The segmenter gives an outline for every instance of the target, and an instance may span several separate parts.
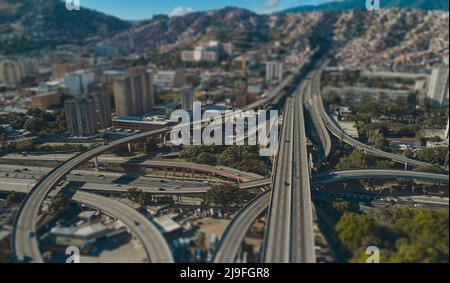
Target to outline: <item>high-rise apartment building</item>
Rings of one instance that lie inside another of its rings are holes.
[[[91,100],[93,101],[96,115],[98,129],[104,129],[108,128],[112,126],[112,113],[111,106],[110,97],[102,95],[98,92],[91,95],[90,96]]]
[[[12,85],[16,85],[21,83],[22,79],[23,79],[38,72],[38,67],[34,59],[21,57],[13,60],[6,60],[0,61],[0,84]]]
[[[73,96],[80,96],[88,93],[90,85],[94,83],[95,81],[95,75],[93,71],[87,70],[80,70],[72,73],[66,74],[64,77],[64,83],[68,89],[69,94]]]
[[[116,110],[116,114],[118,117],[123,116],[141,116],[153,109],[155,103],[154,98],[154,93],[152,83],[153,77],[152,73],[141,68],[132,68],[128,75],[116,79],[113,84],[113,90]]]
[[[283,78],[283,63],[274,61],[270,61],[272,62],[266,62],[266,83],[270,83],[274,81],[281,81]]]
[[[21,74],[19,65],[16,62],[8,60],[7,60],[0,62],[0,84],[12,85],[16,85],[20,83],[22,78],[22,74]]]
[[[194,95],[192,89],[189,87],[184,87],[181,89],[182,103],[182,109],[187,110],[192,110],[193,106],[194,99]]]
[[[98,133],[97,117],[94,104],[92,99],[86,98],[74,98],[76,99],[69,100],[64,103],[64,107],[67,127],[72,136],[82,137],[86,137],[94,135]]]
[[[440,106],[449,106],[449,67],[445,63],[441,65],[434,68],[430,77],[427,97],[430,105],[435,107]]]

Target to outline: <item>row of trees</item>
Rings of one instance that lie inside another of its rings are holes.
[[[405,137],[407,136],[414,137],[418,136],[419,130],[423,128],[444,128],[448,120],[446,110],[439,108],[432,108],[428,106],[418,106],[416,102],[418,97],[414,94],[410,94],[406,99],[400,98],[387,103],[375,102],[367,102],[353,108],[354,117],[359,131],[367,136],[369,132],[377,129],[387,137]],[[380,116],[384,116],[388,118],[388,122],[372,123],[372,119]],[[407,122],[406,124],[395,121],[403,121],[406,116],[413,117],[413,120]],[[334,102],[340,102],[340,97],[332,97]]]
[[[87,147],[83,145],[77,144],[50,145],[39,145],[31,141],[26,142],[18,143],[11,143],[1,149],[5,153],[20,153],[25,152],[42,153],[65,152],[71,151],[76,152],[81,152],[87,149]]]
[[[131,200],[144,206],[150,205],[152,202],[152,198],[150,194],[146,192],[144,192],[140,189],[136,188],[131,188],[127,190],[126,197]]]
[[[386,160],[380,160],[379,158],[368,155],[361,152],[353,151],[350,155],[342,157],[336,165],[336,169],[342,170],[351,168],[354,169],[382,168],[395,168],[396,165],[395,162]]]
[[[206,204],[214,204],[221,205],[227,207],[240,206],[244,203],[251,198],[251,194],[247,191],[239,189],[237,186],[225,184],[215,186],[209,190],[206,195]]]
[[[231,167],[243,171],[250,172],[265,176],[268,171],[268,167],[267,163],[261,160],[259,154],[259,148],[256,146],[188,146],[183,149],[180,154],[181,157],[187,159],[188,161],[211,165],[219,165]]]
[[[365,262],[367,257],[365,253],[366,248],[370,246],[377,246],[380,250],[381,262],[420,263],[449,262],[449,215],[448,211],[435,211],[423,208],[415,209],[403,206],[397,206],[395,207],[378,209],[366,214],[345,213],[338,222],[335,227],[338,238],[342,245],[349,254],[352,262]]]

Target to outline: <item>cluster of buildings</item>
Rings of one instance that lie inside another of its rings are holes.
[[[336,94],[340,96],[344,105],[355,105],[369,101],[373,101],[385,103],[399,98],[406,99],[412,93],[418,93],[419,105],[429,105],[433,107],[449,107],[449,67],[447,61],[434,66],[430,74],[419,73],[383,72],[373,72],[363,71],[359,74],[364,78],[373,79],[380,79],[385,80],[387,87],[383,88],[368,87],[360,84],[355,84],[351,86],[327,86],[323,89],[325,94]],[[334,68],[329,68],[330,74],[338,75],[341,70],[333,74]]]
[[[0,60],[0,85],[13,86],[20,84],[24,79],[30,76],[34,75],[38,73],[38,66],[35,60],[28,58],[18,58],[14,60],[4,59],[6,60]]]
[[[270,62],[266,62],[266,83],[269,84],[273,82],[277,82],[282,81],[283,77],[283,62],[273,61],[268,61]]]
[[[116,108],[116,116],[142,116],[154,108],[155,104],[155,94],[153,88],[153,76],[152,72],[143,68],[132,68],[125,74],[115,79],[113,83],[113,89]]]
[[[99,129],[106,129],[112,126],[111,111],[111,107],[109,98],[98,93],[96,93],[83,97],[77,97],[64,101],[64,108],[67,127],[71,135],[79,137],[92,136],[98,133]]]
[[[70,226],[66,225],[53,227],[43,241],[47,243],[51,250],[53,256],[65,251],[67,246],[77,246],[83,254],[88,254],[95,253],[98,248],[102,249],[104,244],[121,242],[124,243],[128,241],[130,236],[127,227],[119,221],[116,221],[106,216],[101,214],[97,211],[90,210],[86,210],[79,213],[73,220]]]
[[[429,81],[429,86],[427,94],[428,101],[431,106],[449,106],[449,66],[446,64],[442,64],[435,67],[432,71]]]
[[[12,59],[0,61],[0,80],[6,77],[11,88],[5,89],[10,95],[0,88],[1,111],[7,113],[22,109],[39,108],[46,111],[64,110],[67,127],[71,137],[95,138],[99,132],[116,133],[130,131],[146,131],[164,127],[169,123],[170,113],[179,108],[192,111],[194,99],[200,100],[205,109],[225,110],[246,105],[259,99],[271,85],[283,79],[285,61],[280,59],[281,46],[260,50],[241,53],[238,59],[232,57],[235,53],[233,44],[216,41],[210,41],[197,45],[194,50],[186,50],[182,52],[182,62],[218,62],[222,60],[229,60],[231,64],[229,70],[224,70],[218,65],[207,69],[200,67],[169,69],[160,69],[151,63],[137,67],[130,67],[125,62],[111,60],[110,55],[122,54],[124,50],[130,51],[133,47],[133,42],[124,42],[124,46],[116,46],[107,42],[98,45],[92,50],[71,45],[59,46],[52,52],[44,53],[37,61],[29,62],[24,59]],[[35,73],[46,73],[31,83],[24,84],[20,78]],[[99,57],[80,56],[92,53]],[[131,55],[127,59],[137,59]],[[6,112],[5,107],[12,108]],[[7,74],[2,77],[1,72]]]
[[[210,41],[208,42],[199,44],[194,50],[184,50],[181,54],[181,58],[183,62],[217,62],[223,58],[228,57],[233,57],[234,47],[232,43],[222,43],[218,41]]]
[[[448,36],[441,36],[448,34],[448,24],[449,18],[448,13],[437,11],[429,11],[425,16],[423,11],[403,10],[400,13],[387,10],[382,14],[383,21],[376,22],[372,25],[378,27],[378,32],[368,32],[363,37],[359,36],[352,38],[348,38],[348,29],[343,25],[353,18],[351,12],[343,13],[341,23],[338,27],[341,33],[337,33],[336,38],[339,38],[345,46],[337,53],[336,57],[339,65],[345,68],[350,69],[389,70],[393,71],[415,73],[426,72],[430,65],[442,61],[448,57]],[[417,25],[398,20],[403,17],[418,19]],[[399,38],[395,33],[390,33],[392,29],[405,35]]]

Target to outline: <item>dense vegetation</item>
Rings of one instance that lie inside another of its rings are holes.
[[[365,262],[366,258],[365,251],[368,246],[376,246],[380,248],[381,254],[381,262],[421,263],[440,262],[449,262],[449,215],[448,211],[435,211],[423,208],[418,209],[414,209],[407,207],[399,206],[388,208],[378,209],[366,214],[345,213],[338,222],[335,227],[338,238],[342,245],[348,253],[349,257],[352,262]]]
[[[224,184],[225,185],[221,185],[215,186],[207,192],[206,197],[206,203],[211,204],[216,204],[221,205],[226,207],[237,206],[241,205],[251,197],[251,194],[247,191],[239,189],[237,186]]]
[[[146,206],[151,204],[152,202],[152,198],[151,194],[144,192],[140,189],[134,188],[129,188],[131,189],[127,190],[126,196],[128,199],[140,204],[141,205]]]
[[[268,167],[267,163],[261,160],[259,154],[259,148],[256,146],[226,146],[228,147],[220,146],[190,146],[183,149],[180,154],[181,157],[187,159],[188,161],[211,165],[219,165],[231,167],[242,171],[254,173],[265,176],[268,172]]]
[[[395,162],[386,160],[382,160],[376,157],[365,154],[361,152],[354,151],[350,155],[342,157],[337,164],[336,168],[341,170],[346,169],[358,169],[379,168],[393,168],[396,166]]]
[[[54,136],[62,133],[66,132],[66,125],[65,118],[63,112],[59,111],[50,112],[46,111],[36,108],[28,110],[26,114],[18,113],[13,113],[7,114],[0,116],[0,124],[10,124],[14,130],[19,130],[24,129],[35,133],[41,136],[48,137]]]

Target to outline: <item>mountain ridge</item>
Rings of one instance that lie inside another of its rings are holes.
[[[78,11],[68,11],[65,6],[65,3],[59,0],[0,0],[0,51],[7,54],[12,53],[25,52],[45,47],[51,48],[58,44],[83,42],[86,38],[100,36],[107,36],[130,28],[132,24],[128,22],[100,12],[84,8]]]
[[[306,12],[315,11],[338,10],[366,9],[366,2],[362,0],[347,0],[343,1],[337,1],[329,2],[317,5],[308,5],[300,6],[292,8],[277,12],[278,13],[291,13]],[[389,8],[403,8],[425,10],[449,10],[449,0],[435,0],[431,1],[423,0],[380,0],[380,6],[382,9]]]

